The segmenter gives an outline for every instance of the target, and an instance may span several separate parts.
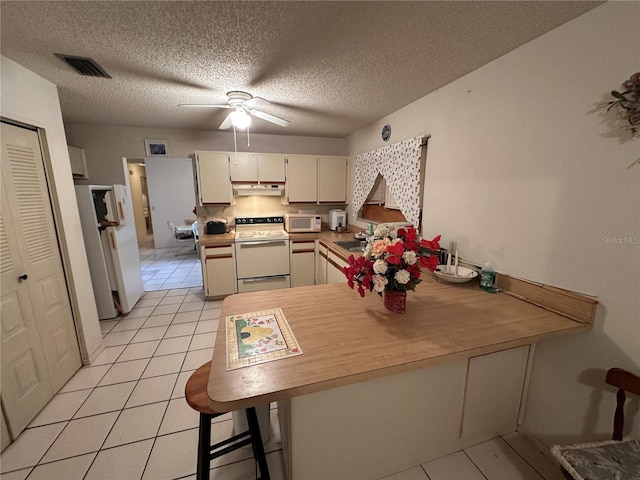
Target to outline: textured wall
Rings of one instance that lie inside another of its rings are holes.
[[[548,444],[609,435],[614,397],[611,389],[602,390],[605,369],[618,365],[638,371],[640,364],[640,187],[640,164],[631,165],[640,157],[640,141],[612,127],[608,118],[594,107],[639,68],[634,47],[640,43],[640,4],[636,2],[608,2],[398,111],[348,138],[350,156],[381,147],[380,130],[385,123],[392,125],[392,142],[430,132],[424,190],[423,233],[428,237],[442,232],[444,246],[456,239],[461,257],[480,264],[491,261],[498,271],[595,296],[600,302],[593,332],[539,343],[537,350],[523,425]],[[640,427],[636,403],[636,430]]]

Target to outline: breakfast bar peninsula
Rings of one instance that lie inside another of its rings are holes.
[[[550,303],[559,313],[509,294],[488,294],[475,285],[451,286],[426,277],[416,290],[407,294],[407,313],[403,315],[387,312],[380,297],[371,293],[362,298],[345,284],[329,284],[231,295],[223,302],[208,386],[210,405],[217,411],[231,411],[275,401],[278,405],[286,470],[289,480],[379,478],[515,430],[534,345],[547,337],[589,331],[596,301],[556,289],[536,293],[539,285],[529,290],[539,303]],[[280,308],[303,353],[269,362],[227,370],[226,320],[229,316]]]

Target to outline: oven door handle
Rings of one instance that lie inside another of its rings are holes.
[[[275,276],[257,277],[242,279],[238,279],[243,282],[248,283],[258,282],[269,281],[285,279],[289,275],[279,275]]]
[[[239,247],[252,246],[258,246],[272,244],[279,244],[286,245],[286,241],[284,240],[261,240],[259,241],[240,242],[236,243],[241,246]]]

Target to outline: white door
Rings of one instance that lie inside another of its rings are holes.
[[[108,245],[110,249],[110,256],[114,265],[113,274],[115,275],[117,290],[121,308],[123,313],[129,313],[133,308],[144,292],[139,259],[139,252],[137,246],[137,239],[134,225],[130,224],[122,227],[107,227],[106,232],[108,239]]]
[[[166,248],[184,246],[175,241],[173,232],[167,226],[167,220],[178,226],[185,226],[185,219],[193,217],[193,209],[196,203],[193,166],[192,160],[187,158],[145,158],[145,166],[152,220],[155,227],[153,232],[155,248]],[[226,181],[230,188],[229,178],[227,173]]]
[[[55,231],[38,136],[36,132],[2,123],[2,154],[1,163],[2,183],[1,232],[0,237],[1,255],[2,401],[12,435],[16,437],[47,402],[71,377],[81,366],[79,349]]]

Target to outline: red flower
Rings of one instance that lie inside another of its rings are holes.
[[[431,271],[434,272],[437,267],[439,262],[438,261],[438,257],[434,255],[429,255],[431,256],[421,256],[420,259],[420,266],[423,267],[427,268]]]
[[[369,244],[370,254],[360,256],[356,259],[351,254],[348,259],[349,265],[341,269],[350,288],[354,289],[357,285],[359,296],[364,296],[366,290],[373,291],[374,287],[373,279],[375,274],[373,267],[375,261],[384,261],[388,268],[383,276],[387,279],[386,289],[395,290],[413,290],[421,281],[421,267],[427,268],[431,271],[435,270],[438,264],[438,256],[433,254],[440,248],[439,242],[441,237],[439,235],[430,240],[419,240],[418,234],[414,226],[397,229],[395,236],[392,232],[384,238],[373,237]],[[394,277],[401,270],[406,270],[410,280],[405,284],[400,284]],[[415,252],[416,262],[409,265],[402,256],[408,251]],[[376,243],[388,243],[385,250],[377,253],[370,248]]]
[[[431,240],[427,240],[425,239],[421,240],[421,244],[420,242],[421,247],[434,251],[439,249],[440,247],[439,242],[441,238],[441,235],[438,235]]]
[[[388,257],[387,255],[386,260],[389,264],[398,265],[402,262],[402,255],[405,250],[403,243],[401,241],[388,246],[387,249]]]

